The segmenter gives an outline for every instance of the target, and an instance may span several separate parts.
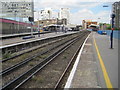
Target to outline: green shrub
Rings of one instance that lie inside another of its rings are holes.
[[[10,58],[12,56],[11,52],[5,52],[7,53],[3,54],[2,58],[3,56],[3,59]]]

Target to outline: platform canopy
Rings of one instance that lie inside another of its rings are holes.
[[[51,24],[49,25],[46,26],[61,26],[63,25]]]
[[[99,27],[99,25],[93,24],[92,24],[87,27]]]

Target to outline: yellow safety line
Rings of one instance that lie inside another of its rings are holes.
[[[94,39],[94,43],[97,53],[99,60],[102,70],[106,84],[107,88],[111,90],[113,90],[113,87],[110,80],[107,72],[103,61],[99,51],[98,47],[96,43],[95,38]]]

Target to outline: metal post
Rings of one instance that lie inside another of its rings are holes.
[[[113,30],[112,30],[111,34],[110,38],[111,36],[111,47],[109,48],[113,49]]]
[[[15,21],[17,21],[16,18],[16,14],[17,16],[16,12],[17,12],[15,9],[14,13],[15,17]],[[14,29],[13,34],[15,34],[17,30],[15,30],[15,23],[14,25]]]
[[[33,25],[31,21],[31,35],[33,38]]]
[[[57,30],[58,18],[56,20],[56,24],[55,28],[56,30],[55,29],[57,35]]]
[[[39,19],[39,11],[38,13],[38,37],[40,37],[40,30]]]
[[[112,29],[110,38],[111,42],[111,47],[109,48],[113,49],[113,34],[114,26],[114,22],[115,14],[113,14],[111,15],[112,21]]]
[[[40,37],[40,28],[38,26],[38,37]]]
[[[34,18],[33,17],[29,17],[28,19],[31,23],[31,35],[33,38],[33,26]]]
[[[20,19],[19,14],[19,10],[18,12],[18,35],[20,33],[19,28],[19,23]]]

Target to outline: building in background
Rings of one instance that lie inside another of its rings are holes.
[[[116,2],[112,4],[112,13],[116,14],[115,15],[115,29],[120,29],[120,1],[118,2]]]
[[[67,24],[71,23],[70,22],[70,18],[69,20],[70,16],[70,9],[68,8],[61,8],[60,11],[59,15],[59,19],[66,19],[67,20]]]
[[[107,30],[107,24],[105,23],[100,23],[99,25],[99,29],[102,30]]]
[[[11,18],[18,21],[22,19],[20,18],[24,19],[22,18],[34,17],[34,12],[33,14],[34,9],[34,5],[33,2],[34,4],[33,0],[16,0],[18,1],[14,0],[10,0],[12,1],[6,0],[1,0],[0,4],[1,4],[2,7],[0,7],[1,17],[4,18]]]
[[[50,25],[66,25],[67,23],[66,19],[60,19],[56,18],[58,19],[48,19],[35,21],[35,25],[38,25],[39,23],[39,26],[43,26],[46,27]]]
[[[35,14],[35,18],[34,16],[35,20],[35,21],[39,21],[43,22],[41,21],[46,22],[44,24],[47,22],[45,21],[50,22],[48,24],[50,24],[50,23],[53,24],[51,21],[56,21],[56,23],[54,24],[60,25],[68,25],[69,21],[69,9],[67,8],[61,8],[59,14],[58,13],[53,11],[52,8],[46,8],[39,11],[36,11]],[[39,24],[41,24],[40,22]],[[46,24],[46,25],[47,25],[47,24]]]
[[[57,23],[57,19],[45,19],[47,20],[43,20],[35,21],[35,25],[38,25],[39,22],[39,26],[44,26],[45,27],[52,24],[56,24]]]
[[[51,19],[52,19],[52,9],[50,8],[46,8],[43,10],[41,10],[40,15],[42,20]]]
[[[83,20],[82,23],[83,29],[85,29],[89,28],[90,25],[94,25],[97,26],[98,24],[98,22],[90,20]]]
[[[12,34],[27,33],[33,31],[33,32],[36,31],[36,27],[35,25],[31,25],[28,19],[28,17],[34,17],[34,4],[33,0],[0,0],[0,23],[2,27],[2,29],[0,33],[1,34]],[[31,28],[32,26],[32,30]]]

